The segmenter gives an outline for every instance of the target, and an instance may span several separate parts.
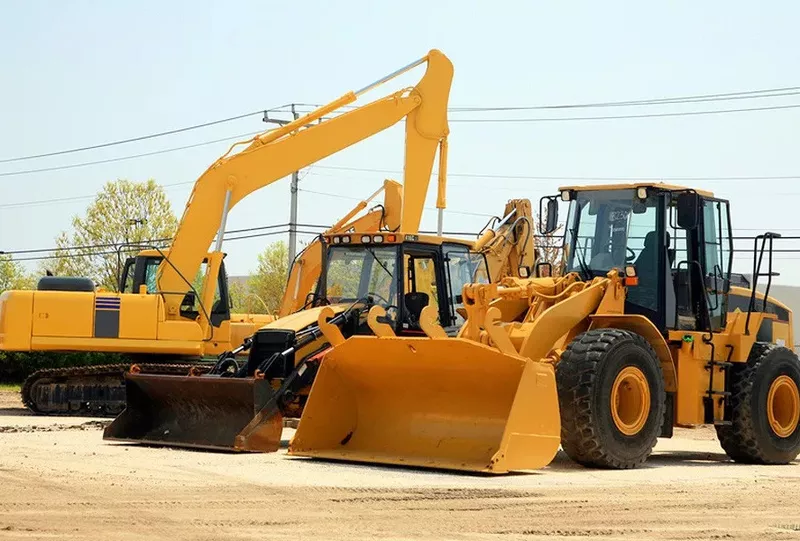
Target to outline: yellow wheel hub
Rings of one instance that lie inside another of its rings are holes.
[[[800,392],[793,379],[786,375],[781,375],[773,381],[770,387],[767,399],[767,413],[770,426],[777,436],[784,438],[791,436],[797,428],[800,421]]]
[[[612,387],[610,401],[610,407],[613,419],[617,429],[625,435],[630,436],[636,435],[645,425],[650,409],[651,398],[647,380],[643,372],[638,367],[628,366],[618,373]]]

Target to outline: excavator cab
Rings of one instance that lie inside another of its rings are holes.
[[[232,303],[229,296],[228,281],[223,260],[216,277],[216,286],[213,305],[209,307],[202,306],[198,298],[208,277],[208,258],[205,258],[197,275],[194,279],[192,285],[193,290],[184,293],[180,308],[181,317],[194,321],[207,310],[211,326],[220,327],[223,322],[231,319],[230,307]],[[155,250],[144,250],[134,257],[127,258],[120,276],[119,289],[121,293],[139,293],[144,285],[148,294],[158,293],[157,277],[158,271],[164,260],[163,255]]]

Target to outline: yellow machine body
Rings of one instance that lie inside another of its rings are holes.
[[[303,417],[312,382],[293,386],[291,401],[281,397],[280,408],[276,404],[281,388],[292,376],[286,373],[276,375],[268,370],[267,374],[255,372],[248,377],[126,375],[127,409],[104,431],[104,440],[135,441],[151,444],[246,451],[271,452],[279,448],[283,417]],[[378,250],[391,251],[391,259],[404,264],[394,277],[404,276],[402,291],[426,295],[430,301],[422,312],[419,330],[402,329],[404,335],[425,336],[425,329],[437,329],[446,334],[439,324],[441,318],[457,317],[450,304],[454,299],[441,284],[457,277],[444,275],[455,261],[445,264],[446,253],[464,263],[474,258],[475,263],[468,265],[482,281],[499,280],[492,272],[519,272],[519,268],[501,264],[504,259],[533,263],[532,236],[523,234],[530,220],[530,203],[526,200],[512,200],[506,206],[504,214],[510,218],[494,229],[492,238],[480,243],[466,240],[398,231],[377,233],[348,228],[339,233],[323,235],[323,245],[330,247],[329,256],[338,249],[363,253]],[[300,346],[292,355],[295,366],[321,356],[333,345],[344,341],[342,330],[328,321],[353,305],[350,301],[315,307],[308,307],[269,323],[256,333],[250,355],[260,360],[257,351],[261,336],[282,335],[288,331],[298,335],[318,326],[314,339]],[[536,430],[558,448],[556,409],[540,418],[520,418],[519,428],[507,433],[494,434],[512,406],[511,401],[493,413],[495,417],[484,421],[486,437],[492,441],[487,448],[486,468],[491,468],[493,459],[503,469],[523,455],[517,450],[529,447],[532,438],[518,436]],[[405,381],[400,375],[402,370],[416,366],[417,355],[396,361],[397,374],[373,382],[371,373],[355,374],[359,382],[336,387],[335,403],[342,392],[367,416],[372,407],[361,400],[380,400],[381,396],[369,394],[369,389],[380,390],[396,376],[398,384]],[[356,331],[350,326],[346,333],[374,333],[379,336],[395,336],[394,327],[379,319],[386,316],[385,310],[375,305],[376,310],[359,317]],[[505,364],[506,381],[488,380],[486,401],[510,384],[515,385],[525,367],[525,359],[517,358]],[[552,368],[536,366],[531,383],[540,386],[552,375]],[[423,351],[434,344],[442,353],[453,345],[449,339],[433,344],[425,338],[419,343]],[[344,294],[341,288],[330,288],[316,292],[328,299]],[[541,400],[542,394],[525,392],[517,401]],[[385,296],[393,287],[391,281],[373,287]],[[457,374],[473,383],[478,374],[466,369]],[[320,432],[319,437],[336,434],[337,422]],[[426,432],[434,433],[421,419],[419,437],[424,440]],[[501,357],[491,348],[486,347],[484,353],[494,359]],[[382,338],[387,348],[396,349],[392,338]],[[365,281],[357,275],[347,278],[358,284]],[[334,371],[349,376],[349,366]],[[326,364],[322,371],[327,374],[335,364]],[[463,423],[475,423],[467,416],[462,416]],[[358,345],[362,336],[356,335],[353,344]],[[388,426],[383,424],[373,426],[377,431]],[[378,436],[364,434],[370,442]],[[348,362],[350,356],[335,354]],[[351,393],[354,384],[360,390]]]
[[[493,348],[458,338],[432,338],[360,337],[351,338],[327,354],[317,375],[297,433],[291,443],[291,454],[336,459],[500,473],[511,470],[541,468],[551,461],[560,446],[560,429],[553,367],[545,363],[528,363],[524,358],[503,354]]]
[[[651,349],[665,398],[652,394],[644,373],[634,364],[621,369],[608,395],[591,394],[619,428],[620,439],[637,437],[654,411],[663,411],[665,424],[649,426],[650,434],[671,435],[671,426],[687,427],[713,423],[725,438],[737,438],[737,413],[733,413],[731,372],[751,361],[757,344],[792,347],[792,311],[780,302],[745,287],[732,286],[724,290],[727,312],[719,328],[689,328],[686,323],[660,323],[628,309],[640,279],[632,263],[587,278],[588,264],[578,272],[569,271],[558,277],[504,278],[497,283],[464,285],[463,296],[467,317],[457,337],[448,337],[432,318],[426,318],[425,338],[399,337],[370,319],[375,336],[356,336],[336,341],[323,359],[288,454],[342,460],[498,473],[542,468],[552,460],[561,442],[581,439],[581,434],[564,432],[563,417],[573,410],[571,391],[559,389],[555,375],[569,346],[582,336],[609,330],[638,337],[642,349]],[[772,428],[787,438],[774,461],[789,460],[798,453],[798,379],[800,362],[791,350],[782,349],[789,371],[770,387],[769,418]],[[586,187],[585,191],[604,192],[605,200],[613,200],[617,192],[664,199],[668,204],[684,194],[717,202],[710,193],[651,183]],[[642,457],[609,462],[603,467],[635,467],[653,449],[645,446]],[[699,308],[690,302],[676,305],[675,322],[687,305],[702,322]],[[567,200],[585,188],[570,186]],[[637,215],[644,216],[644,202]]]
[[[229,212],[237,203],[255,191],[405,120],[405,158],[402,191],[398,183],[389,182],[379,191],[385,191],[385,207],[355,218],[370,200],[363,201],[328,232],[333,233],[358,224],[361,231],[379,231],[384,225],[397,229],[401,222],[406,232],[417,232],[433,166],[438,151],[440,172],[437,206],[444,209],[448,126],[447,105],[453,73],[452,62],[438,50],[431,50],[425,57],[357,91],[350,92],[292,122],[233,145],[198,178],[189,197],[171,246],[163,252],[155,278],[148,291],[137,290],[118,294],[102,291],[9,291],[0,296],[0,350],[15,351],[57,350],[62,351],[98,351],[186,356],[215,355],[238,346],[241,339],[275,316],[228,315],[222,323],[215,321],[214,306],[220,295],[219,281],[223,266],[222,238]],[[319,274],[320,244],[315,241],[294,265],[278,316],[290,314],[303,306]],[[331,117],[333,113],[356,101],[358,96],[423,63],[427,69],[418,84]],[[188,281],[196,276],[205,260],[207,264],[201,286],[196,291]],[[183,305],[188,294],[195,298],[196,308],[188,314]],[[217,241],[212,252],[207,251],[216,235]],[[153,256],[146,251],[139,254],[141,258]]]

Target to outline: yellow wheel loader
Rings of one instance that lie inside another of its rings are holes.
[[[385,228],[376,234],[352,229],[342,233],[322,236],[323,265],[310,307],[269,323],[253,335],[246,364],[229,357],[219,362],[210,373],[184,376],[141,374],[135,369],[125,376],[128,407],[105,429],[104,439],[161,445],[244,451],[272,452],[279,448],[284,417],[300,418],[321,357],[329,348],[348,337],[373,332],[378,335],[423,336],[434,328],[444,336],[457,334],[466,314],[461,292],[465,283],[489,283],[503,276],[529,276],[536,260],[529,200],[511,200],[506,206],[503,217],[474,241],[406,233]]]
[[[233,145],[198,178],[187,203],[176,234],[169,249],[142,252],[131,264],[124,284],[132,286],[120,293],[96,291],[90,279],[53,277],[43,278],[36,291],[8,291],[0,295],[0,351],[94,351],[122,353],[141,363],[138,369],[152,373],[186,372],[189,362],[231,350],[265,320],[232,321],[224,278],[222,242],[229,211],[246,195],[405,120],[404,192],[394,228],[403,223],[407,233],[417,232],[437,150],[440,166],[438,209],[443,210],[448,127],[447,106],[453,73],[452,62],[438,50],[431,50],[426,56],[354,92],[350,92],[292,122]],[[82,367],[36,373],[24,384],[23,399],[30,409],[43,413],[118,413],[125,403],[123,373],[131,364],[96,367]],[[313,291],[320,266],[315,261],[322,251],[315,245],[295,264],[279,315],[286,315],[306,304],[305,296]],[[427,69],[417,84],[343,113],[334,115],[361,95],[423,63]],[[192,283],[205,262],[203,284],[197,291]],[[373,211],[365,221],[375,223],[389,218]],[[214,251],[207,251],[216,235]],[[172,367],[165,362],[184,363]]]
[[[462,295],[467,318],[456,338],[447,336],[435,325],[427,326],[424,337],[399,337],[387,332],[341,340],[331,331],[335,346],[324,355],[289,450],[289,455],[497,473],[542,468],[551,462],[559,448],[581,465],[605,468],[632,468],[644,464],[659,437],[672,437],[673,427],[714,426],[723,449],[736,462],[786,465],[800,453],[800,361],[793,350],[792,311],[768,295],[773,275],[772,242],[780,235],[769,233],[757,236],[751,284],[732,273],[733,246],[728,202],[704,191],[653,183],[636,184],[562,188],[560,194],[541,201],[539,214],[548,216],[543,233],[555,231],[560,198],[569,204],[559,277],[507,278],[496,284],[465,284]]]

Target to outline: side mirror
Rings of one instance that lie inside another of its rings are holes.
[[[539,227],[540,231],[543,235],[547,235],[553,232],[557,229],[558,221],[558,206],[557,196],[549,196],[540,199],[539,210]],[[543,208],[543,204],[546,199],[546,208]],[[547,217],[543,223],[543,216]]]
[[[677,221],[678,227],[688,230],[694,229],[698,226],[702,201],[701,197],[696,192],[684,192],[678,195],[677,202]]]

